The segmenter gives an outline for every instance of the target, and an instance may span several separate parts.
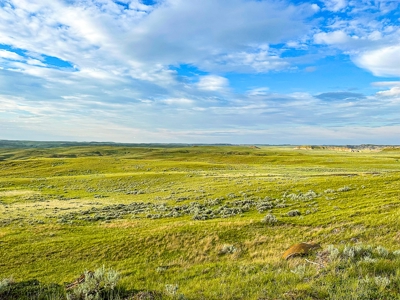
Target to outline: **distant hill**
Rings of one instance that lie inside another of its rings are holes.
[[[174,148],[178,147],[199,146],[229,146],[232,144],[198,144],[176,143],[126,143],[104,142],[81,142],[59,141],[36,141],[14,140],[0,140],[0,148],[52,148],[67,147],[90,146],[109,146],[132,147],[151,147]]]
[[[15,140],[0,140],[0,148],[26,149],[31,148],[48,148],[71,147],[94,146],[105,146],[128,147],[137,147],[160,148],[176,148],[185,147],[208,146],[235,146],[239,144],[220,143],[211,144],[201,143],[126,143],[104,142],[82,142],[60,141],[37,141]],[[381,150],[400,149],[400,145],[375,145],[371,144],[351,145],[296,145],[284,144],[280,145],[266,144],[252,144],[246,145],[240,144],[242,146],[248,146],[255,149],[268,146],[274,147],[278,146],[291,147],[295,147],[295,149],[306,150],[329,150],[342,151],[355,152],[363,150],[374,150],[379,151]]]
[[[400,149],[400,146],[392,145],[380,145],[366,144],[362,144],[360,145],[342,145],[344,146],[336,145],[304,145],[295,147],[295,149],[306,150],[326,150],[343,151],[348,152],[371,151],[380,151],[388,149]]]

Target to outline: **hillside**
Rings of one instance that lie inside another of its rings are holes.
[[[71,145],[58,147],[17,147],[0,149],[0,279],[0,296],[33,299],[51,295],[52,299],[66,299],[64,284],[72,282],[86,270],[95,270],[103,266],[117,271],[120,275],[117,290],[121,298],[137,299],[141,297],[169,299],[395,299],[399,297],[400,275],[399,226],[400,151],[347,152],[324,148],[307,151],[290,147],[260,146],[177,146]],[[308,254],[285,260],[280,257],[292,245],[301,242],[317,242],[323,247]],[[17,287],[24,291],[15,297]]]

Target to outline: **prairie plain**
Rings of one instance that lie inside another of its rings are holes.
[[[400,149],[392,147],[354,152],[345,151],[339,147],[332,149],[315,148],[310,150],[268,146],[143,146],[139,147],[98,145],[69,147],[37,148],[0,148],[0,299],[94,299],[97,295],[75,296],[64,290],[64,285],[75,280],[82,273],[105,266],[118,272],[119,280],[114,292],[106,297],[113,299],[400,299]],[[319,242],[322,248],[307,255],[285,260],[280,257],[291,245],[301,242]]]

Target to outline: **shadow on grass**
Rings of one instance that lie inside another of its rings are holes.
[[[44,284],[35,279],[21,282],[14,282],[0,288],[0,299],[3,300],[12,300],[10,299],[26,300],[65,299],[66,295],[63,286],[56,284]]]
[[[41,283],[35,279],[19,282],[13,282],[3,286],[0,285],[0,300],[63,300],[67,299],[67,294],[64,286],[55,283],[47,284]],[[106,292],[101,294],[100,299],[109,300],[113,300],[117,299],[124,300],[156,300],[163,299],[163,294],[156,291],[133,290],[129,290],[119,287],[111,294]]]

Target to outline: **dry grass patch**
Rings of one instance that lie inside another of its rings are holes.
[[[0,197],[8,197],[25,196],[40,195],[41,193],[36,191],[28,190],[10,190],[8,191],[0,191]]]

